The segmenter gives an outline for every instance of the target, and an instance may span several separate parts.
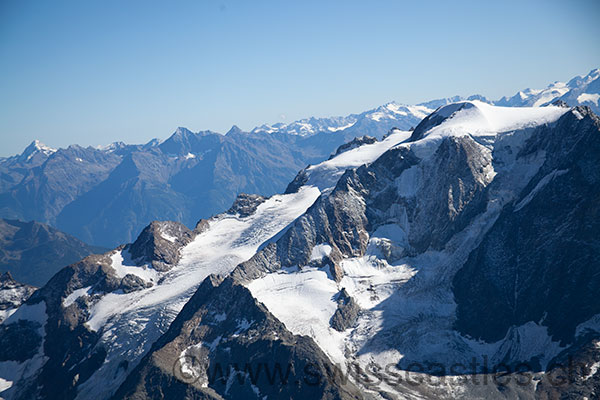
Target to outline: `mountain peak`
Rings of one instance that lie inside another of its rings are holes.
[[[454,103],[441,107],[421,122],[411,136],[411,142],[427,137],[458,136],[467,135],[476,136],[481,135],[485,136],[505,132],[538,126],[555,121],[568,111],[564,108],[555,106],[541,107],[508,107],[494,106],[477,100]]]
[[[238,134],[243,132],[237,125],[233,125],[230,130],[225,134],[227,135],[234,134]]]
[[[31,159],[34,155],[38,154],[42,154],[46,156],[49,156],[58,150],[47,146],[37,139],[35,139],[30,145],[26,147],[22,154],[20,155],[20,159],[27,161]]]
[[[188,129],[184,127],[178,127],[175,131],[171,137],[183,137],[187,136],[194,135],[194,133]]]

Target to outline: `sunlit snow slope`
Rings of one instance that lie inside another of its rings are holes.
[[[125,359],[134,364],[148,350],[150,346],[166,329],[203,280],[210,274],[227,274],[237,265],[253,256],[263,243],[283,230],[295,219],[304,213],[314,202],[323,190],[329,189],[346,169],[371,162],[391,147],[408,138],[410,133],[396,130],[383,141],[348,151],[322,163],[309,168],[310,181],[295,193],[273,196],[258,206],[256,212],[245,218],[228,214],[222,214],[208,220],[208,228],[182,249],[182,257],[178,265],[169,271],[155,276],[150,276],[148,272],[132,265],[129,255],[113,254],[113,266],[128,273],[133,273],[132,268],[140,269],[137,275],[158,284],[148,289],[126,294],[107,294],[92,307],[90,319],[87,324],[90,329],[103,332],[102,340],[106,342],[109,352],[105,364],[80,388],[79,398],[89,398],[92,394],[109,393],[117,387],[126,376],[115,374],[119,363]]]
[[[453,104],[443,107],[430,116],[437,123],[414,140],[399,144],[393,148],[413,151],[419,162],[405,171],[393,182],[398,199],[386,206],[376,203],[377,210],[388,210],[369,234],[367,250],[362,257],[347,257],[340,262],[344,277],[336,283],[327,268],[300,265],[288,266],[246,284],[252,294],[294,333],[312,337],[334,363],[344,364],[347,360],[355,360],[366,366],[373,362],[383,366],[403,360],[412,361],[432,360],[453,362],[467,360],[472,356],[485,354],[491,360],[501,360],[510,350],[523,360],[543,354],[542,363],[557,354],[561,347],[549,338],[545,328],[533,323],[516,328],[498,343],[484,344],[463,337],[451,328],[456,308],[451,291],[451,277],[493,222],[504,205],[515,199],[544,162],[543,155],[517,159],[516,155],[524,146],[533,128],[553,123],[570,110],[555,106],[515,108],[493,106],[477,101]],[[502,185],[492,191],[484,209],[462,230],[453,235],[445,247],[415,255],[414,249],[409,252],[411,237],[431,227],[415,225],[407,216],[414,212],[412,207],[424,209],[433,216],[426,222],[434,226],[435,196],[439,195],[435,185],[448,190],[445,180],[453,178],[439,168],[440,147],[444,143],[463,143],[456,140],[466,140],[475,153],[469,156],[481,162],[481,168],[475,168],[474,185],[484,189],[497,179]],[[342,332],[333,329],[330,322],[337,308],[337,296],[344,288],[362,309],[355,326]],[[327,169],[344,160],[344,165],[353,167],[363,164],[362,155],[381,153],[386,141],[347,152],[340,157],[307,170],[314,173],[306,182],[318,178],[326,182]],[[324,257],[323,248],[331,249],[331,243],[317,243],[312,255]],[[511,343],[515,335],[521,338],[517,345]],[[400,136],[385,139],[392,143]],[[370,203],[368,197],[359,201]]]

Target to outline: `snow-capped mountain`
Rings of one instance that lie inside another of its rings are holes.
[[[133,240],[138,232],[152,220],[174,220],[191,227],[198,218],[207,218],[226,209],[240,192],[270,195],[283,191],[298,170],[309,164],[316,164],[326,159],[342,144],[366,135],[381,139],[393,128],[407,130],[418,125],[423,118],[439,107],[465,99],[457,96],[430,101],[413,106],[392,102],[365,112],[342,117],[304,119],[288,124],[263,125],[246,134],[236,127],[225,135],[208,131],[194,133],[182,127],[164,142],[156,139],[144,145],[129,145],[119,142],[97,148],[72,145],[65,149],[53,149],[35,140],[21,155],[0,159],[0,218],[34,220],[52,225],[89,243],[109,247]],[[526,90],[511,100],[504,98],[495,104],[522,105],[544,105],[560,99],[571,105],[586,104],[598,113],[598,69],[583,77],[578,77],[565,84],[555,83],[545,90]],[[494,103],[476,94],[467,99]]]
[[[490,100],[480,95],[473,95],[466,98],[457,96],[432,100],[413,106],[391,102],[371,110],[358,114],[353,114],[343,117],[319,118],[309,118],[300,120],[287,124],[283,123],[267,124],[254,128],[251,132],[273,133],[277,132],[304,136],[308,136],[325,131],[347,133],[352,133],[359,131],[364,135],[368,135],[380,138],[393,128],[407,130],[417,125],[424,116],[429,114],[439,107],[455,102],[476,100],[500,106],[517,107],[536,107],[548,105],[557,100],[561,100],[571,106],[584,105],[589,106],[596,113],[600,112],[600,79],[600,69],[593,69],[588,75],[575,77],[567,83],[558,81],[550,84],[544,89],[534,89],[528,88],[520,91],[511,97],[507,96],[495,101]]]
[[[23,152],[19,157],[19,161],[24,162],[31,161],[32,158],[37,156],[44,157],[48,157],[52,154],[58,150],[49,147],[45,145],[38,140],[34,140]]]
[[[7,398],[265,398],[455,398],[460,395],[479,398],[593,396],[599,385],[600,338],[597,261],[599,188],[600,120],[588,107],[501,107],[474,100],[449,104],[428,115],[413,131],[395,130],[378,142],[368,138],[344,147],[328,160],[303,169],[281,194],[272,196],[240,195],[228,212],[199,221],[193,231],[176,222],[153,222],[133,243],[87,258],[60,271],[0,326],[0,343],[19,339],[18,351],[0,350],[0,394]],[[490,378],[500,365],[520,374],[504,374],[505,383],[482,384],[469,379],[474,376]],[[570,372],[566,386],[553,384],[567,358],[583,367]],[[277,366],[290,373],[274,383],[265,370]],[[330,378],[332,371],[348,377],[348,381]],[[515,380],[524,374],[532,378],[522,384]]]
[[[562,82],[554,82],[544,89],[527,89],[520,91],[512,97],[504,97],[494,103],[501,106],[511,106],[515,107],[532,106],[543,106],[552,103],[557,100],[560,100],[571,106],[584,105],[589,107],[596,113],[600,113],[600,79],[600,69],[593,69],[588,75],[582,76],[578,76],[566,83]]]
[[[528,88],[519,92],[511,97],[504,97],[494,103],[501,106],[523,107],[528,106],[538,107],[552,102],[567,93],[570,89],[566,83],[557,81],[549,85],[544,89],[534,89]]]
[[[263,132],[268,133],[281,133],[304,136],[310,136],[320,132],[336,132],[349,138],[356,137],[358,133],[375,137],[379,139],[389,132],[393,128],[406,130],[417,125],[425,116],[432,112],[434,108],[430,108],[424,105],[410,106],[391,102],[379,107],[359,114],[352,114],[346,117],[314,118],[304,119],[287,124],[281,123],[270,125],[264,125],[255,128],[250,132],[255,133]]]

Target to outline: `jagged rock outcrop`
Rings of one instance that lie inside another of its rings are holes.
[[[153,268],[159,271],[165,271],[169,269],[179,261],[180,255],[180,249],[191,241],[195,235],[192,231],[180,223],[171,221],[154,221],[144,229],[134,243],[131,244],[128,249],[132,257],[138,264],[151,263]]]
[[[229,214],[238,215],[243,218],[253,214],[256,210],[258,206],[264,202],[266,198],[262,196],[254,194],[245,194],[243,193],[238,195],[238,196],[231,207],[227,212]]]
[[[10,272],[6,272],[0,275],[0,324],[15,310],[23,303],[27,300],[36,289],[35,287],[25,284],[20,283],[14,280]]]
[[[342,332],[353,325],[357,319],[360,308],[354,300],[348,293],[344,287],[340,292],[337,299],[337,308],[331,319],[330,323],[333,328],[341,332]]]
[[[394,254],[394,258],[422,252],[429,248],[441,249],[453,234],[463,229],[470,220],[486,207],[485,187],[490,180],[488,172],[491,167],[491,158],[488,150],[468,137],[444,137],[433,155],[425,160],[418,157],[409,146],[399,146],[388,151],[370,165],[347,171],[340,179],[331,194],[321,197],[285,234],[272,248],[267,248],[234,271],[234,275],[243,280],[255,279],[263,274],[283,267],[308,265],[313,246],[323,243],[329,243],[333,249],[329,257],[334,267],[344,257],[355,257],[365,254],[369,239],[369,233],[384,225],[397,224],[405,234],[404,248]],[[407,184],[397,180],[406,172],[409,176]],[[413,185],[419,176],[423,180],[417,187]]]
[[[252,397],[346,399],[358,399],[363,397],[353,384],[326,379],[326,370],[333,371],[334,367],[325,355],[310,338],[292,335],[283,324],[273,317],[265,307],[256,301],[245,287],[228,278],[221,282],[216,276],[207,278],[177,317],[169,329],[155,344],[152,349],[114,395],[112,399],[147,399],[176,396],[188,398],[237,398]]]

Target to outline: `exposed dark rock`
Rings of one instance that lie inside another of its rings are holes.
[[[560,107],[569,108],[571,107],[567,104],[567,103],[560,99],[553,102],[552,101],[552,105]]]
[[[21,362],[31,358],[38,352],[42,339],[38,332],[39,328],[41,327],[39,323],[25,320],[19,320],[9,324],[4,324],[0,325],[0,361],[16,361]]]
[[[151,283],[145,281],[139,277],[135,275],[131,274],[127,274],[121,281],[120,288],[124,291],[122,292],[128,293],[146,288],[153,286]]]
[[[182,396],[186,398],[245,398],[249,397],[288,398],[357,399],[363,397],[351,383],[331,382],[325,379],[325,370],[334,368],[326,356],[310,338],[293,335],[259,303],[251,295],[247,289],[228,278],[222,282],[215,277],[209,277],[203,283],[172,324],[169,330],[156,342],[151,351],[125,381],[113,398],[118,399],[149,399],[166,394]],[[274,373],[279,368],[282,374]]]
[[[132,257],[136,262],[141,263],[150,262],[155,270],[164,271],[168,270],[177,263],[180,257],[180,249],[191,241],[196,234],[180,223],[169,221],[154,221],[144,229],[135,242],[129,247],[129,251]]]
[[[338,293],[337,304],[337,308],[330,322],[331,327],[341,332],[342,332],[352,326],[356,322],[360,309],[358,305],[344,288]]]
[[[242,218],[252,215],[256,210],[258,206],[268,199],[260,195],[252,194],[245,194],[241,194],[240,193],[231,207],[227,212],[229,214],[238,215]]]
[[[207,230],[209,227],[209,220],[205,219],[200,219],[196,224],[194,231],[196,234],[200,234]]]
[[[307,167],[303,169],[296,175],[296,176],[288,185],[284,193],[289,194],[298,192],[299,188],[303,186],[307,181],[308,179],[308,175],[306,171]]]
[[[366,136],[357,137],[350,141],[338,147],[334,154],[333,154],[328,158],[330,159],[344,152],[348,151],[366,144],[371,144],[377,142],[377,138],[373,137],[365,135]]]
[[[536,399],[592,399],[597,398],[600,391],[600,351],[600,338],[596,335],[585,335],[562,352],[549,363],[550,367],[546,374],[541,377],[535,391]]]
[[[370,165],[346,171],[330,194],[319,198],[290,228],[273,246],[267,246],[248,261],[237,267],[233,275],[242,280],[251,280],[283,267],[308,265],[313,246],[327,242],[332,248],[332,274],[337,281],[341,280],[341,268],[335,269],[342,257],[358,257],[365,253],[370,233],[381,225],[398,223],[405,217],[410,225],[408,240],[409,248],[390,251],[390,261],[401,256],[424,251],[429,248],[440,250],[451,237],[466,226],[474,216],[483,211],[486,205],[485,188],[485,170],[492,160],[471,137],[448,137],[443,140],[432,158],[424,166],[428,171],[418,193],[413,197],[407,198],[397,192],[395,182],[400,175],[410,168],[423,162],[407,147],[392,148]]]
[[[27,300],[36,289],[35,287],[20,283],[14,280],[10,272],[6,272],[0,275],[0,311],[15,309]],[[0,315],[0,323],[2,322],[2,318]]]
[[[544,164],[513,205],[504,209],[479,246],[471,253],[467,262],[454,278],[454,293],[458,309],[457,329],[470,336],[488,341],[495,341],[503,338],[510,326],[517,326],[530,321],[541,322],[552,336],[564,345],[573,341],[576,326],[600,312],[600,303],[596,295],[600,290],[600,258],[600,173],[597,167],[600,163],[600,120],[586,108],[577,107],[574,111],[567,113],[552,127],[540,128],[535,131],[523,153],[543,151],[547,154]]]

